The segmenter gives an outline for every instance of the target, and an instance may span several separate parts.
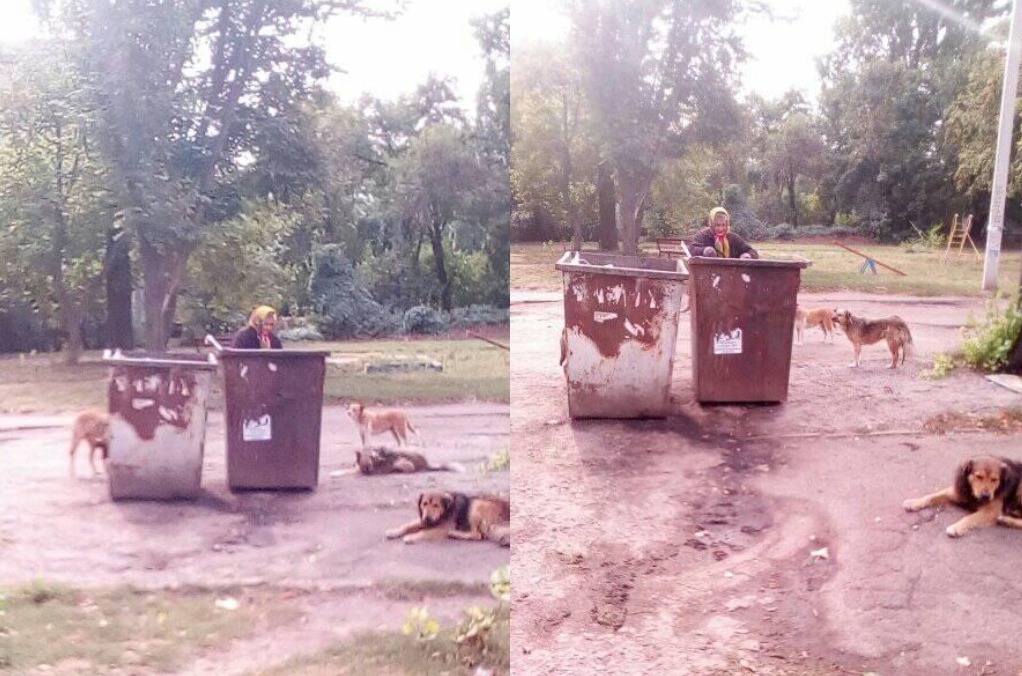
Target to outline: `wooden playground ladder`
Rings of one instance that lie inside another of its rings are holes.
[[[974,242],[971,237],[970,232],[973,220],[972,213],[959,223],[959,215],[956,213],[953,218],[951,230],[948,239],[948,243],[943,262],[946,263],[953,249],[957,249],[955,256],[956,263],[960,258],[966,241],[970,244],[977,259],[981,259],[981,256]]]

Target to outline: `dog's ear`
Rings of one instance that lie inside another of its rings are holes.
[[[424,519],[425,515],[423,505],[423,500],[425,496],[425,493],[420,493],[417,500],[418,511],[420,519]]]
[[[971,459],[962,462],[958,467],[955,474],[954,487],[955,491],[960,499],[971,500],[975,498],[972,492],[972,489],[968,479],[973,469],[973,462]]]
[[[445,513],[449,511],[454,502],[454,497],[449,493],[444,493],[441,498],[441,500]]]

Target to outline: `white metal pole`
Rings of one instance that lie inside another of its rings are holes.
[[[1022,2],[1014,0],[1008,42],[1008,49],[1003,81],[994,170],[992,181],[990,209],[987,227],[982,290],[996,290],[1000,250],[1003,231],[1008,172],[1011,153],[1012,137],[1019,68],[1022,57]]]

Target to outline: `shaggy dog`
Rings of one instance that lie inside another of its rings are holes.
[[[971,530],[992,525],[999,522],[1015,527],[1022,527],[1022,519],[1018,518],[1020,509],[1019,496],[1019,486],[1022,475],[1022,463],[1007,458],[988,456],[979,456],[964,462],[957,468],[952,485],[940,491],[920,498],[906,500],[902,506],[908,511],[917,511],[927,507],[954,504],[964,508],[971,513],[946,528],[946,534],[952,537],[959,537]]]
[[[490,496],[469,496],[462,493],[440,492],[421,493],[417,502],[419,515],[417,519],[400,527],[385,531],[388,539],[403,538],[403,543],[410,544],[429,539],[447,539],[478,540],[487,539],[504,546],[510,546],[510,502],[502,498]]]
[[[417,435],[417,431],[412,425],[404,412],[396,409],[387,409],[369,410],[361,402],[355,402],[347,406],[347,413],[358,426],[362,448],[365,448],[367,441],[372,435],[390,432],[399,446],[406,445],[409,431]]]
[[[836,310],[832,318],[833,322],[840,326],[853,345],[854,353],[854,362],[849,366],[858,368],[860,360],[860,353],[863,345],[871,345],[885,339],[893,359],[889,368],[897,368],[899,353],[903,364],[914,343],[908,325],[899,317],[895,316],[874,320],[856,316],[847,310]]]
[[[105,460],[108,456],[109,432],[109,417],[107,413],[99,410],[87,410],[80,413],[76,418],[73,424],[70,452],[70,476],[75,477],[75,453],[82,441],[88,442],[90,448],[89,461],[94,476],[100,475],[94,460],[97,449],[102,451],[101,459]]]
[[[412,473],[422,471],[441,471],[464,472],[464,468],[457,463],[451,462],[438,465],[433,465],[421,454],[409,451],[392,450],[384,447],[373,447],[356,451],[356,463],[360,472],[365,475],[373,475],[399,473]]]
[[[830,342],[833,343],[833,336],[834,328],[833,317],[834,311],[826,308],[819,308],[806,310],[797,305],[795,319],[796,341],[799,345],[803,344],[804,334],[804,329],[819,326],[824,335],[824,342],[830,337]]]

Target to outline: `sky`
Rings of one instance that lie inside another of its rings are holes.
[[[484,58],[470,23],[471,19],[507,7],[510,0],[409,0],[405,13],[394,21],[366,20],[345,16],[335,18],[322,32],[330,64],[347,71],[331,78],[330,85],[344,104],[354,102],[366,91],[384,99],[391,99],[413,91],[431,73],[456,78],[456,91],[467,109],[475,109],[475,97],[484,77]],[[15,43],[40,35],[40,29],[30,10],[30,0],[0,0],[0,43]]]
[[[793,88],[802,90],[810,99],[815,99],[820,88],[815,64],[816,58],[830,52],[834,43],[834,22],[850,13],[849,0],[766,0],[776,17],[773,21],[761,16],[749,21],[741,30],[750,58],[741,72],[745,91],[754,91],[768,98],[775,98]],[[511,14],[512,58],[516,48],[536,41],[557,42],[567,34],[567,22],[555,9],[556,5],[548,0],[513,0]]]

